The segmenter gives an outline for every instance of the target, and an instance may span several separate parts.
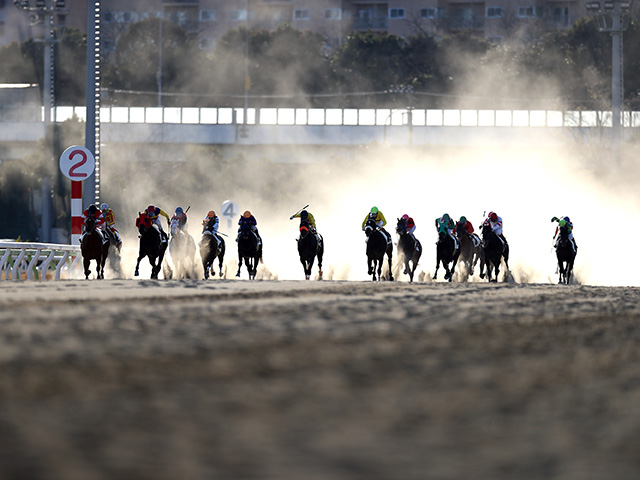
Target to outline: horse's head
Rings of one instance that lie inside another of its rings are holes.
[[[456,221],[455,232],[456,234],[459,238],[463,236],[468,235],[468,233],[462,223],[458,221],[457,223]]]
[[[151,221],[150,219],[144,211],[143,213],[139,213],[139,217],[137,218],[135,223],[137,228],[139,232],[142,236],[151,226]]]
[[[398,218],[398,220],[396,228],[396,232],[401,235],[405,233],[406,233],[406,220],[402,218]]]
[[[369,218],[366,223],[365,226],[364,230],[366,235],[368,236],[376,230],[377,226],[374,220],[375,219]]]
[[[310,226],[308,221],[306,220],[301,220],[299,229],[300,233],[300,238],[305,238],[308,234],[310,231]]]
[[[483,238],[487,238],[493,231],[491,225],[487,224],[483,224],[482,229],[482,234]]]
[[[569,238],[570,231],[569,230],[569,226],[565,224],[560,226],[559,229],[560,242],[563,243],[567,242]]]
[[[177,219],[172,219],[171,222],[170,227],[171,235],[175,235],[181,233],[180,229],[179,220]]]
[[[87,232],[91,232],[95,230],[96,226],[96,220],[93,216],[88,216],[85,220],[85,231]]]

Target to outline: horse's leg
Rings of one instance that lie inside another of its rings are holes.
[[[203,258],[202,261],[203,268],[204,274],[204,278],[205,280],[209,278],[209,273],[210,263],[207,254],[207,257]]]
[[[394,280],[392,273],[392,254],[393,256],[392,246],[390,250],[390,251],[387,252],[388,263],[389,271],[389,280],[392,281]]]
[[[320,250],[317,255],[318,259],[319,279],[320,280],[322,280],[323,274],[322,270],[322,266],[323,250]]]
[[[140,253],[139,251],[139,256],[138,256],[134,274],[134,276],[139,276],[139,265],[141,261],[144,256],[141,251]]]
[[[240,277],[240,275],[242,264],[243,258],[239,253],[238,260],[238,270],[236,276],[236,277]]]
[[[83,258],[83,262],[85,277],[85,279],[88,279],[91,272],[90,271],[90,259],[86,258]]]
[[[440,258],[437,257],[436,263],[435,270],[434,274],[432,278],[435,280],[437,279],[437,275],[440,263]],[[444,261],[443,264],[444,266]]]

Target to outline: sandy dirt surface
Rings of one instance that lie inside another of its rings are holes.
[[[0,300],[0,479],[305,479],[636,479],[640,471],[640,308],[638,288],[507,284],[484,284],[258,281],[198,281],[107,280],[103,281],[3,282]]]

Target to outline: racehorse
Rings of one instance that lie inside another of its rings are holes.
[[[483,225],[482,232],[482,236],[484,249],[485,261],[487,272],[488,281],[491,281],[497,282],[501,260],[503,258],[504,258],[507,271],[509,270],[508,262],[509,252],[508,246],[504,245],[501,239],[493,230],[489,224]],[[492,265],[495,269],[495,279],[492,280]],[[484,278],[484,273],[482,270],[479,277]]]
[[[205,229],[199,244],[199,249],[204,271],[204,278],[208,280],[211,270],[211,275],[215,276],[215,271],[213,264],[217,256],[219,262],[219,274],[221,278],[223,276],[222,267],[226,248],[224,239],[216,234],[213,233],[209,230]]]
[[[96,229],[96,223],[94,218],[89,216],[85,221],[85,233],[82,240],[81,247],[81,251],[83,259],[85,278],[88,279],[90,274],[90,261],[95,259],[97,266],[96,274],[98,279],[104,279],[104,267],[109,251],[109,243],[103,243],[102,236]]]
[[[145,213],[141,213],[136,221],[136,225],[140,235],[139,255],[138,256],[134,275],[139,276],[139,267],[140,261],[147,256],[152,267],[151,279],[157,279],[162,263],[167,246],[167,242],[162,242],[161,235],[157,228],[153,227],[150,220]]]
[[[467,232],[463,225],[458,222],[456,223],[455,234],[459,241],[460,245],[459,267],[458,270],[465,280],[474,273],[475,267],[480,260],[480,270],[483,271],[484,267],[484,254],[482,244],[476,234],[471,234]],[[474,240],[475,236],[477,239],[477,246]],[[462,266],[464,262],[464,269]]]
[[[109,240],[108,255],[109,265],[114,272],[119,278],[121,275],[121,258],[120,251],[121,253],[122,241],[118,242],[118,239],[114,233],[107,227],[105,230],[106,235]]]
[[[559,226],[559,239],[556,246],[556,254],[558,263],[559,275],[559,283],[564,284],[569,284],[571,277],[576,253],[573,248],[572,242],[569,238],[569,229],[567,225]]]
[[[297,240],[297,244],[300,261],[303,267],[305,274],[305,279],[309,281],[314,261],[316,256],[318,257],[319,280],[322,280],[323,273],[322,270],[322,262],[324,250],[324,243],[320,234],[313,233],[307,220],[302,220],[299,229],[300,235]]]
[[[398,218],[396,229],[397,234],[399,235],[398,248],[399,257],[401,257],[404,264],[404,274],[409,274],[411,283],[413,280],[415,271],[422,253],[422,247],[420,241],[406,231],[406,220],[402,218]],[[413,266],[408,265],[411,261]]]
[[[251,230],[250,226],[243,224],[237,240],[238,246],[238,269],[236,277],[239,277],[243,261],[244,260],[249,275],[249,279],[255,279],[257,271],[258,264],[262,257],[262,244],[259,244],[257,234]]]
[[[434,281],[437,277],[438,269],[441,263],[445,270],[445,275],[444,279],[451,282],[454,274],[456,265],[460,254],[460,249],[453,238],[445,231],[440,231],[436,249],[437,256],[435,272],[433,277]],[[451,269],[449,266],[451,263]]]
[[[387,241],[386,235],[378,229],[374,220],[370,218],[367,221],[365,227],[365,233],[368,238],[366,251],[368,268],[368,273],[374,281],[381,279],[381,272],[385,253],[387,253],[389,270],[389,280],[393,282],[392,267],[393,244]]]
[[[173,219],[170,226],[171,232],[168,248],[173,265],[173,270],[168,264],[164,270],[165,274],[165,278],[173,278],[174,274],[179,278],[195,278],[194,265],[194,261],[196,250],[195,242],[191,236],[180,228],[178,219]]]

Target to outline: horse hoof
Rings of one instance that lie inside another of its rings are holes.
[[[310,279],[310,275],[305,275],[305,279],[308,280]]]

